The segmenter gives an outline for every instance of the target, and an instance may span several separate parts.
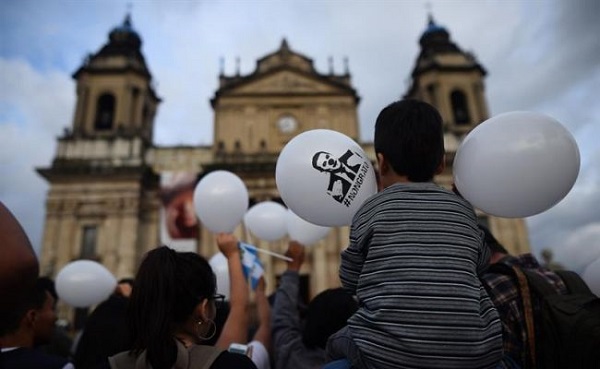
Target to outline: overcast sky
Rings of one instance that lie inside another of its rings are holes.
[[[418,50],[418,40],[426,26],[428,10],[425,1],[292,1],[215,1],[148,0],[144,1],[90,0],[3,0],[0,4],[0,198],[19,218],[37,249],[42,239],[45,197],[48,186],[33,168],[49,166],[56,150],[56,139],[65,127],[71,127],[75,103],[75,83],[70,76],[81,64],[87,53],[96,52],[107,42],[109,30],[122,23],[130,2],[133,25],[143,39],[142,49],[162,99],[155,122],[155,143],[159,145],[194,145],[212,143],[213,113],[208,103],[218,86],[219,60],[224,57],[226,74],[235,73],[235,57],[241,58],[241,74],[253,72],[257,59],[276,50],[285,36],[292,49],[313,59],[318,71],[328,73],[328,57],[333,57],[336,73],[343,73],[343,58],[348,57],[352,81],[360,96],[359,115],[362,139],[371,142],[375,117],[381,108],[404,94]],[[575,186],[565,199],[548,211],[527,219],[532,247],[536,253],[543,248],[553,248],[560,261],[579,271],[600,255],[600,38],[600,0],[486,1],[445,1],[428,1],[436,22],[447,29],[458,46],[473,53],[487,70],[486,91],[491,115],[517,110],[535,111],[555,117],[574,135],[581,152],[581,170]]]

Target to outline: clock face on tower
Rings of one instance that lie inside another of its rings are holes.
[[[285,133],[290,133],[296,130],[297,126],[297,122],[295,118],[289,115],[285,115],[278,120],[277,125],[280,132]]]

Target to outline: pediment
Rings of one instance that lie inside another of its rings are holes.
[[[273,74],[266,75],[233,88],[226,94],[230,95],[243,94],[285,94],[308,93],[339,93],[348,92],[328,81],[320,80],[292,71],[281,71]]]

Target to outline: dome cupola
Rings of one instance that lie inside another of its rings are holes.
[[[131,22],[131,17],[128,12],[122,24],[116,27],[110,32],[109,37],[110,43],[114,44],[118,44],[127,45],[136,48],[141,48],[141,39],[137,32],[133,28]]]

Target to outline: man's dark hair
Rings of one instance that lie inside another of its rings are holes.
[[[509,253],[497,240],[492,234],[490,230],[485,226],[481,224],[478,224],[478,226],[484,233],[484,241],[485,245],[489,248],[492,253],[500,253],[508,255]]]
[[[406,176],[410,182],[424,182],[432,180],[438,167],[442,162],[444,155],[443,122],[439,112],[431,105],[421,101],[408,99],[394,102],[383,109],[378,116],[375,125],[374,145],[375,153],[383,155],[396,174]]]
[[[2,331],[0,331],[0,336],[14,332],[18,329],[22,319],[29,309],[42,309],[47,297],[47,292],[50,293],[47,289],[47,284],[45,280],[41,278],[38,278],[33,288],[29,291],[22,302],[13,310],[7,313],[7,319],[5,319],[6,325]]]
[[[45,276],[43,277],[39,277],[38,279],[38,283],[41,284],[44,289],[50,293],[55,300],[56,301],[58,301],[58,295],[56,291],[55,284],[55,282],[49,277]]]
[[[329,337],[347,324],[347,320],[355,313],[358,307],[356,302],[349,293],[341,288],[327,289],[313,298],[308,305],[305,318],[305,325],[303,333],[303,341],[304,345],[310,348],[318,347],[324,349],[327,341]]]

